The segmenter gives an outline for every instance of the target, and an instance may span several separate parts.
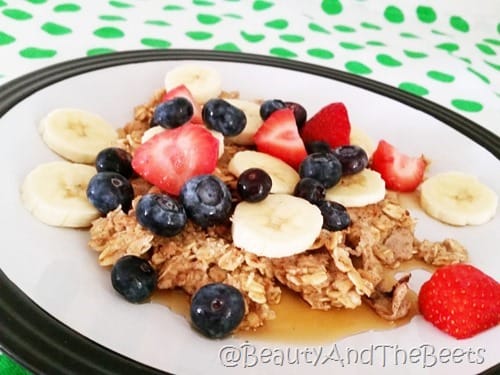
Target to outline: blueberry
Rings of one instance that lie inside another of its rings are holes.
[[[365,168],[368,164],[368,158],[367,154],[364,149],[356,145],[347,145],[343,146],[340,146],[333,149],[332,152],[335,155],[342,165],[342,170],[344,175],[354,174],[359,172]]]
[[[307,118],[307,112],[303,106],[298,103],[294,102],[286,101],[288,102],[285,102],[286,107],[292,109],[293,111],[296,123],[299,130],[302,129],[306,122]]]
[[[130,153],[123,149],[116,147],[111,147],[103,149],[99,152],[96,158],[95,164],[97,172],[102,172],[106,171],[115,172],[120,174],[126,178],[130,178],[133,173],[133,169],[131,165],[132,157]]]
[[[142,302],[151,296],[157,285],[157,273],[147,260],[138,257],[133,255],[124,255],[113,265],[111,272],[111,282],[114,289],[128,301],[134,303]]]
[[[157,235],[167,237],[173,236],[179,233],[185,226],[187,219],[185,211],[182,205],[175,199],[166,194],[146,194],[139,199],[135,211],[137,220],[141,225]]]
[[[267,100],[262,103],[260,107],[260,115],[263,120],[265,120],[274,112],[279,109],[282,109],[286,108],[286,104],[281,100],[277,99],[270,99],[272,100]]]
[[[349,215],[345,207],[339,203],[332,201],[323,201],[318,206],[322,214],[323,218],[323,228],[328,230],[335,231],[341,230],[347,228],[351,224],[351,220]]]
[[[244,316],[245,308],[245,303],[241,292],[233,286],[221,283],[213,283],[202,286],[192,297],[190,309],[191,322],[202,334],[210,338],[221,338],[231,333],[241,322]]]
[[[300,179],[296,186],[295,185],[294,194],[296,196],[305,199],[313,204],[318,204],[325,199],[325,188],[323,184],[317,180],[309,177],[304,178]]]
[[[151,126],[159,125],[165,128],[175,128],[188,122],[192,118],[194,111],[193,106],[188,99],[181,97],[175,97],[175,98],[168,100],[157,105],[155,108],[151,122]]]
[[[311,141],[305,143],[305,147],[308,154],[310,154],[320,152],[320,153],[331,152],[332,149],[328,143],[324,141]]]
[[[118,173],[114,172],[99,172],[90,179],[86,192],[87,198],[93,206],[104,215],[121,205],[122,210],[127,213],[130,208],[134,195],[133,187],[125,177]]]
[[[220,223],[224,222],[229,218],[232,207],[231,194],[228,187],[218,178],[212,175],[199,175],[188,180],[181,189],[180,194],[180,199],[186,211],[188,217],[203,228]]]
[[[272,186],[272,180],[268,173],[261,169],[257,168],[249,168],[239,175],[237,183],[237,190],[241,198],[246,201],[253,202],[257,202],[266,198],[270,191]]]
[[[342,166],[339,160],[330,152],[322,152],[320,153],[314,153],[307,156],[301,163],[299,167],[299,174],[301,178],[308,177],[314,178],[323,184],[325,188],[329,188],[338,183],[342,175]]]
[[[244,129],[246,125],[246,116],[243,111],[224,100],[220,99],[212,99],[205,103],[202,109],[202,118],[204,122],[208,127],[221,133],[226,136],[234,136],[240,134]]]

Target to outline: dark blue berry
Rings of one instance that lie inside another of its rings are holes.
[[[202,118],[204,122],[209,128],[220,132],[226,136],[234,136],[240,134],[244,129],[246,125],[246,116],[243,111],[224,100],[220,99],[211,99],[203,105],[202,112]]]
[[[228,220],[231,212],[232,206],[231,194],[229,189],[218,177],[211,175],[199,175],[188,180],[181,189],[180,194],[180,199],[186,211],[188,217],[203,228],[224,222]]]
[[[250,168],[241,173],[237,181],[237,190],[241,198],[246,201],[253,202],[257,202],[266,198],[270,191],[272,186],[272,180],[268,173],[261,169],[257,168]]]
[[[137,220],[141,225],[157,235],[168,237],[176,235],[184,228],[187,218],[184,208],[177,200],[165,194],[146,194],[139,199],[135,211]]]
[[[106,171],[115,172],[120,174],[126,178],[130,178],[133,173],[133,169],[131,165],[132,157],[130,153],[123,149],[116,147],[111,147],[103,149],[99,152],[96,158],[95,164],[97,172],[102,172]]]
[[[266,120],[271,114],[277,110],[287,108],[285,103],[281,100],[277,99],[271,99],[263,102],[260,107],[260,115],[263,120]]]
[[[118,260],[114,265],[111,271],[111,280],[113,288],[128,301],[134,303],[139,303],[144,301],[150,297],[152,293],[156,288],[157,282],[157,273],[147,260],[138,257],[133,255],[125,255]]]
[[[344,175],[354,174],[359,172],[365,168],[368,164],[368,158],[367,154],[364,149],[356,145],[347,145],[343,146],[340,146],[333,149],[332,152],[335,155],[342,165],[342,171]]]
[[[121,205],[122,210],[127,213],[130,208],[134,195],[133,187],[125,177],[118,173],[114,172],[99,172],[91,178],[87,187],[86,195],[91,204],[93,204],[97,210],[104,214],[106,214]]]
[[[151,126],[159,125],[165,128],[175,128],[188,122],[192,118],[194,111],[193,106],[190,101],[182,97],[175,97],[175,98],[168,100],[157,105],[155,108],[151,122]]]
[[[296,196],[305,199],[311,203],[316,205],[323,201],[326,193],[325,188],[323,184],[317,180],[309,177],[301,178],[295,187],[294,194]]]
[[[318,206],[322,214],[323,218],[323,228],[328,230],[335,231],[342,230],[346,228],[351,224],[351,220],[349,215],[345,207],[339,203],[331,201],[322,201]]]
[[[332,149],[328,143],[324,141],[311,141],[305,143],[305,147],[308,154],[316,153],[320,153],[331,152]]]
[[[292,109],[293,111],[296,123],[299,130],[302,129],[306,122],[307,118],[307,112],[303,106],[298,103],[294,102],[286,101],[288,102],[285,102],[286,107]]]
[[[307,156],[301,163],[299,167],[299,174],[301,178],[308,177],[314,178],[323,184],[325,188],[329,188],[338,183],[342,175],[342,166],[339,160],[330,152],[313,153]]]
[[[233,286],[221,283],[212,283],[201,287],[192,297],[190,309],[191,322],[202,334],[210,338],[221,338],[231,333],[241,322],[244,316],[245,308],[245,303],[241,292]]]

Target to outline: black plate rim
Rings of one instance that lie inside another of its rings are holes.
[[[245,63],[275,67],[312,74],[356,86],[395,100],[428,114],[461,133],[500,159],[500,137],[487,129],[459,114],[431,101],[380,82],[334,69],[308,63],[254,54],[204,50],[173,49],[169,50],[133,50],[80,58],[49,66],[25,75],[8,82],[0,87],[0,118],[20,101],[35,92],[49,85],[76,75],[105,68],[127,64],[167,60],[200,60]],[[38,374],[60,374],[79,373],[106,374],[127,373],[155,375],[167,373],[135,361],[111,350],[85,337],[46,312],[18,288],[0,269],[0,346],[6,353],[31,371]],[[493,374],[500,370],[500,363],[482,373]]]

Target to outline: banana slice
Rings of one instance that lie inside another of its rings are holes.
[[[296,185],[300,179],[299,174],[290,166],[281,160],[270,155],[255,151],[248,150],[237,152],[230,161],[228,165],[228,170],[237,177],[246,170],[250,168],[259,168],[264,170],[270,175],[272,182],[271,193],[281,193],[292,194]]]
[[[263,121],[260,115],[260,105],[254,102],[246,100],[236,99],[224,99],[228,102],[241,110],[245,113],[247,122],[245,127],[243,131],[236,136],[227,138],[231,141],[237,144],[246,146],[255,144],[253,137],[262,124]]]
[[[311,247],[320,233],[323,223],[323,217],[318,207],[301,198],[286,194],[270,194],[262,201],[255,203],[242,201],[236,207],[232,219],[232,233],[233,241],[236,246],[254,254],[271,258],[288,256],[303,252]]]
[[[218,158],[220,159],[225,151],[224,142],[224,135],[220,132],[214,130],[210,130],[209,128],[210,133],[218,140],[218,147],[219,145],[218,152]]]
[[[169,130],[159,126],[154,126],[144,132],[141,138],[141,143],[145,143],[156,135],[163,132],[164,131]],[[214,130],[209,129],[210,133],[218,140],[219,144],[218,154],[218,158],[221,158],[225,150],[224,143],[224,135],[221,133]]]
[[[325,198],[340,203],[346,207],[362,207],[367,205],[376,203],[384,199],[386,190],[384,181],[379,173],[370,169],[365,169],[360,172],[352,175],[343,176],[339,182],[334,186],[326,190],[326,194]]]
[[[445,172],[429,178],[422,183],[420,187],[420,202],[422,207],[427,214],[445,223],[458,226],[473,225],[479,225],[485,223],[494,217],[496,213],[498,202],[498,197],[494,191],[479,181],[476,177],[459,172]]]
[[[153,126],[145,131],[142,136],[141,139],[141,143],[145,143],[146,142],[150,139],[154,137],[156,135],[161,133],[166,130],[166,129],[160,126]]]
[[[21,187],[21,197],[24,205],[37,219],[46,224],[54,226],[79,228],[77,227],[88,227],[94,219],[101,215],[87,199],[86,191],[89,180],[96,174],[95,168],[89,165],[77,164],[65,161],[56,161],[39,165],[26,176]]]
[[[183,84],[188,88],[196,102],[202,104],[206,102],[210,99],[220,96],[222,84],[220,74],[214,69],[207,66],[202,66],[195,64],[186,64],[177,67],[167,72],[165,78],[165,88],[167,92],[180,85]]]
[[[96,155],[104,148],[115,145],[118,138],[117,132],[114,128],[98,115],[83,110],[68,108],[61,108],[51,112],[42,119],[39,129],[43,139],[50,149],[65,158],[73,162],[91,164],[95,162]]]
[[[356,145],[364,149],[368,156],[369,159],[374,152],[376,147],[376,146],[372,138],[366,133],[361,129],[359,127],[351,126],[350,137],[350,144]]]

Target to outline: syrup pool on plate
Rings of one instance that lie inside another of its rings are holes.
[[[341,339],[356,334],[372,330],[389,330],[407,324],[418,313],[417,302],[417,295],[411,290],[411,298],[412,306],[408,315],[396,321],[388,321],[380,317],[368,306],[364,304],[355,309],[334,309],[326,311],[311,309],[309,305],[295,293],[283,286],[280,304],[271,305],[276,314],[276,319],[267,321],[264,326],[254,331],[239,332],[235,333],[235,337],[246,339],[258,339],[264,341],[295,343],[318,343]],[[181,290],[162,290],[155,292],[151,302],[161,304],[166,306],[172,311],[183,316],[189,320],[189,296]],[[390,279],[399,272],[409,272],[415,269],[423,269],[431,271],[435,268],[416,260],[411,260],[402,264],[396,269],[387,273],[386,277]]]

